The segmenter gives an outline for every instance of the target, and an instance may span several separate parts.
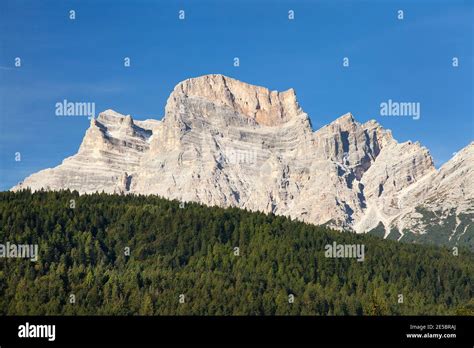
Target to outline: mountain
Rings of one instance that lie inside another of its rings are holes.
[[[349,113],[314,132],[308,116],[298,104],[294,90],[279,92],[252,85],[221,75],[207,75],[185,80],[177,85],[169,96],[162,121],[152,120],[139,121],[108,109],[92,120],[77,154],[64,160],[60,166],[34,173],[12,189],[17,190],[22,188],[59,190],[68,188],[84,193],[94,192],[155,194],[168,198],[226,207],[231,206],[289,216],[307,222],[374,234],[399,240],[433,242],[450,245],[466,244],[474,249],[474,186],[473,164],[474,142],[467,146],[437,171],[428,150],[416,142],[398,143],[389,131],[373,120],[361,124]]]

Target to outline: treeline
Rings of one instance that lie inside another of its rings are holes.
[[[207,207],[194,203],[181,204],[154,196],[114,195],[101,194],[83,195],[71,191],[33,193],[26,191],[0,193],[0,243],[35,244],[39,245],[39,258],[36,263],[26,259],[0,258],[0,313],[4,315],[84,315],[184,315],[352,315],[473,314],[474,254],[461,248],[457,257],[447,248],[398,243],[373,236],[338,232],[282,217],[232,208]],[[334,242],[341,244],[362,244],[365,248],[364,262],[352,258],[325,258],[325,246]]]

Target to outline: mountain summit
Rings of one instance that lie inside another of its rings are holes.
[[[293,88],[283,92],[272,91],[220,75],[208,75],[181,81],[169,96],[162,121],[152,120],[140,121],[108,109],[92,120],[77,154],[65,159],[61,165],[35,173],[13,188],[17,190],[22,188],[59,190],[68,188],[83,193],[92,192],[157,194],[164,197],[186,201],[197,201],[208,205],[233,206],[290,216],[310,223],[325,224],[341,229],[374,233],[386,238],[423,241],[451,245],[463,244],[474,245],[474,144],[470,144],[437,171],[428,150],[416,142],[397,143],[390,132],[373,120],[360,124],[349,112],[316,131],[312,130],[308,115],[299,106]]]
[[[301,110],[296,100],[296,96],[293,89],[282,92],[275,91],[271,91],[266,88],[252,85],[221,75],[208,75],[200,77],[188,79],[178,84],[175,88],[168,100],[168,104],[173,105],[173,101],[183,102],[182,98],[189,99],[199,99],[208,101],[219,107],[226,108],[230,108],[240,115],[249,119],[249,122],[254,122],[259,125],[274,126],[283,124],[299,114]]]

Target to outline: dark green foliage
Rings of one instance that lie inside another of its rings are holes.
[[[368,234],[380,237],[381,238],[383,238],[385,235],[385,227],[383,223],[382,222],[378,222],[380,223],[374,228],[368,232]]]
[[[472,313],[474,255],[461,248],[458,256],[453,256],[448,248],[398,243],[373,236],[337,232],[281,217],[231,208],[225,209],[190,203],[180,208],[179,203],[152,196],[115,195],[97,194],[80,196],[75,192],[36,192],[0,192],[0,243],[38,243],[40,250],[39,261],[35,263],[24,259],[0,259],[0,314],[18,314],[179,315],[183,314],[206,315],[371,315]],[[324,246],[335,241],[339,244],[365,244],[365,262],[344,258],[325,258]],[[295,303],[288,303],[288,294],[295,294]],[[76,304],[69,304],[70,293],[76,296]],[[179,294],[185,294],[185,303],[179,303]],[[130,247],[131,255],[125,256],[124,247]],[[234,256],[234,247],[240,248],[240,256]],[[403,294],[404,302],[398,304],[398,294]],[[75,209],[70,208],[70,199],[75,199]]]
[[[396,228],[392,228],[386,238],[389,240],[397,240],[399,239],[401,235],[398,229]]]
[[[469,224],[465,224],[466,219],[460,220],[462,221],[460,225],[460,227],[458,227],[457,231],[462,231],[461,234],[458,234],[459,238],[458,242],[460,245],[464,245],[468,247],[470,250],[474,250],[474,214],[470,214],[470,222]]]

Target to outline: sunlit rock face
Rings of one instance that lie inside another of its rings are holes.
[[[92,120],[77,154],[66,159],[57,167],[43,170],[28,177],[12,190],[24,188],[57,190],[69,188],[84,193],[94,192],[155,194],[172,199],[200,202],[209,205],[232,206],[290,216],[308,222],[363,232],[370,231],[382,223],[387,237],[392,228],[397,228],[402,236],[406,227],[424,234],[418,210],[420,206],[433,210],[454,209],[456,216],[473,210],[473,143],[469,145],[437,171],[428,150],[416,142],[397,143],[389,130],[385,130],[375,120],[360,124],[349,112],[316,131],[312,129],[308,116],[298,104],[294,90],[279,92],[252,85],[221,75],[207,75],[186,80],[177,85],[168,98],[163,119],[140,121],[108,109]]]

